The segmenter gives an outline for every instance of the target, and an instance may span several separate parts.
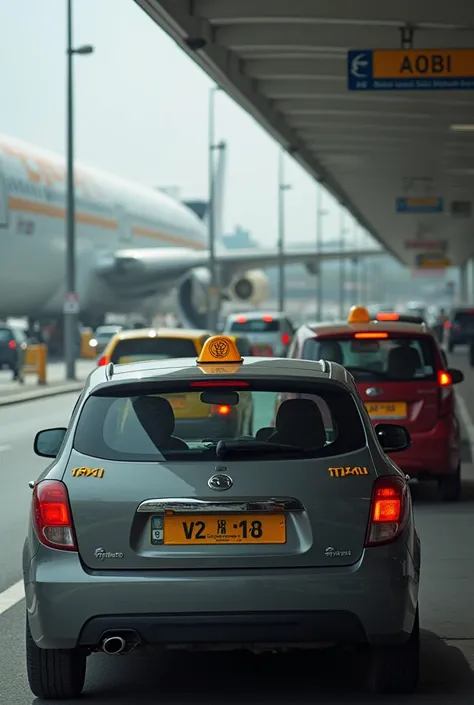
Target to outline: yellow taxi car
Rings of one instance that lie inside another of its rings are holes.
[[[158,329],[140,329],[119,332],[112,338],[98,362],[99,367],[110,364],[125,364],[138,361],[198,357],[206,340],[215,334],[207,329],[160,328]],[[231,434],[247,435],[252,433],[253,417],[252,397],[250,393],[242,395],[241,403],[236,408],[224,403],[204,405],[194,394],[167,394],[175,416],[177,430],[189,437],[202,437],[203,429],[212,437],[225,437]],[[250,342],[242,336],[231,336],[241,356],[249,356],[251,353]],[[130,411],[130,403],[125,403],[119,422],[124,428]]]

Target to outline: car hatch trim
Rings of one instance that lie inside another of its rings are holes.
[[[149,499],[142,502],[137,509],[137,513],[155,513],[159,514],[172,513],[186,514],[205,513],[223,513],[227,512],[236,513],[277,512],[301,512],[305,509],[299,500],[288,497],[277,497],[271,498],[244,500],[235,499],[229,500],[211,500],[188,498],[171,498]]]

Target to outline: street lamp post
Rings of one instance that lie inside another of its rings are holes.
[[[316,238],[316,250],[317,258],[315,270],[316,272],[316,316],[319,323],[322,319],[323,284],[322,273],[322,261],[320,256],[322,252],[323,240],[323,217],[328,214],[328,211],[323,210],[322,205],[323,187],[321,183],[318,183],[317,187]]]
[[[285,263],[284,255],[285,223],[284,192],[290,189],[290,185],[285,183],[284,174],[284,151],[281,147],[279,155],[278,180],[278,267],[279,271],[278,286],[279,311],[283,314],[285,305]]]
[[[94,49],[91,45],[84,45],[74,49],[72,45],[72,0],[68,0],[67,9],[67,186],[66,249],[66,294],[64,304],[64,345],[67,380],[75,380],[77,316],[79,309],[76,288],[75,233],[75,204],[74,181],[74,131],[73,108],[73,54],[85,55],[93,53]]]
[[[339,316],[341,320],[344,316],[344,294],[345,262],[343,257],[341,256],[339,262]],[[343,206],[340,206],[340,210],[339,214],[340,218],[339,235],[339,242],[341,254],[342,254],[345,249],[345,210]]]
[[[209,244],[209,260],[210,282],[208,289],[208,303],[207,307],[208,327],[211,331],[217,329],[219,313],[220,291],[219,273],[217,268],[216,255],[215,188],[214,159],[214,154],[215,150],[224,149],[224,143],[215,144],[215,94],[220,90],[220,86],[214,86],[210,88],[209,101],[209,129],[208,142],[209,172],[209,195],[208,214]]]

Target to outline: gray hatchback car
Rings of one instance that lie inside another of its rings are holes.
[[[87,657],[95,651],[117,654],[152,645],[168,649],[248,649],[256,652],[314,648],[327,643],[366,650],[368,684],[374,692],[411,693],[416,689],[419,664],[419,628],[418,605],[420,546],[406,477],[385,453],[405,449],[410,439],[404,427],[381,424],[373,428],[350,373],[335,363],[252,357],[242,360],[232,339],[216,335],[207,340],[198,359],[149,361],[98,368],[89,377],[67,427],[40,431],[35,438],[35,453],[54,459],[34,484],[30,525],[22,556],[26,596],[26,658],[30,688],[39,698],[70,698],[79,695],[84,685]],[[240,435],[236,425],[227,437],[213,438],[204,427],[201,439],[176,436],[174,412],[182,395],[196,407],[217,405],[238,414],[239,404],[252,405],[252,434]]]

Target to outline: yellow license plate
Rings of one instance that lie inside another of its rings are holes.
[[[284,544],[286,540],[286,519],[284,515],[278,514],[265,515],[261,514],[227,514],[222,515],[185,515],[165,516],[163,523],[163,545],[170,545],[237,544]]]
[[[406,418],[407,414],[407,406],[406,402],[380,403],[374,403],[370,402],[365,404],[368,412],[371,418],[400,419]]]

